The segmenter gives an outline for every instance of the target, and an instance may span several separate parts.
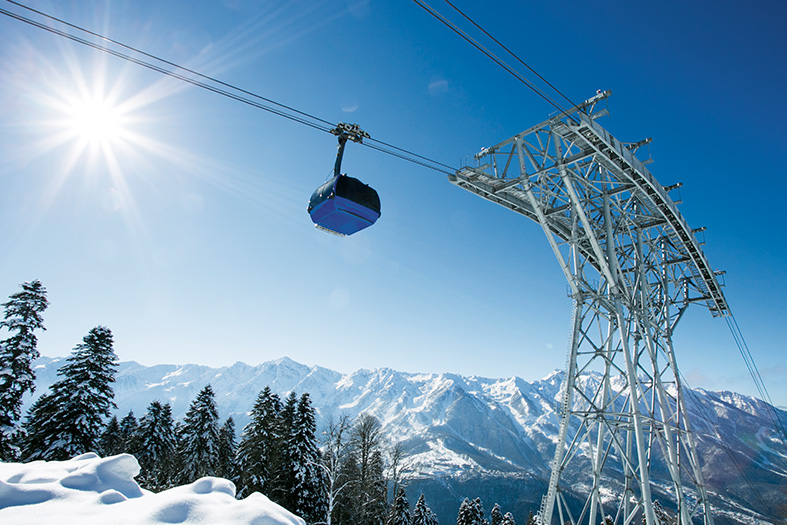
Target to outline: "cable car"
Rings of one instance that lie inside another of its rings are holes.
[[[370,137],[356,125],[340,124],[332,133],[338,135],[339,145],[333,178],[318,187],[311,196],[307,210],[318,229],[340,236],[348,236],[374,224],[380,216],[380,200],[376,191],[359,180],[341,173],[341,162],[346,142],[349,139],[360,143],[363,137]]]
[[[308,211],[317,228],[343,236],[351,235],[375,223],[380,216],[380,202],[378,194],[374,189],[355,178],[350,177],[345,174],[339,174],[315,190],[310,199]]]

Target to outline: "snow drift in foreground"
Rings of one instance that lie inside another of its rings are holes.
[[[210,477],[200,479],[191,484],[156,493],[141,489],[133,478],[139,473],[139,465],[133,456],[126,454],[102,458],[93,453],[88,453],[63,462],[0,463],[0,523],[50,524],[56,523],[105,524],[170,524],[174,523],[207,524],[304,525],[304,521],[271,501],[264,495],[255,492],[244,500],[235,500],[235,484],[225,479]]]

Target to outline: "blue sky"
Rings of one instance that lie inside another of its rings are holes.
[[[310,193],[332,172],[336,138],[76,44],[0,15],[0,225],[0,298],[15,293],[19,282],[37,278],[48,288],[51,302],[39,348],[47,355],[67,355],[91,327],[101,324],[113,329],[119,358],[144,363],[254,364],[286,355],[302,363],[347,371],[362,367],[537,379],[564,365],[571,307],[562,275],[538,225],[450,185],[444,175],[351,143],[347,149],[342,170],[376,187],[382,199],[382,217],[374,227],[343,240],[315,231],[305,209]],[[775,403],[787,406],[787,375],[784,336],[787,249],[781,239],[785,179],[783,167],[787,38],[781,26],[787,12],[783,2],[668,2],[650,5],[627,2],[566,3],[505,1],[483,8],[476,2],[456,1],[463,10],[576,102],[610,88],[609,115],[601,123],[619,139],[630,142],[653,136],[651,171],[664,185],[682,181],[680,209],[692,227],[707,226],[705,251],[713,266],[727,271],[725,293]],[[553,108],[414,4],[406,1],[274,1],[228,0],[221,2],[26,2],[29,6],[332,122],[356,122],[374,137],[456,167],[480,150],[547,118]],[[679,365],[692,387],[756,393],[725,322],[698,306],[683,318],[674,339]],[[78,100],[103,100],[116,114],[115,139],[90,142],[71,116]],[[433,0],[429,3],[448,16],[449,5]],[[0,8],[33,16],[8,2]]]

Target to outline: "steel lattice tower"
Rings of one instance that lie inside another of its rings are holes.
[[[595,122],[608,111],[594,112],[596,103],[610,95],[605,91],[567,112],[558,115],[476,155],[477,167],[465,167],[449,178],[452,183],[539,222],[567,280],[573,301],[573,314],[560,416],[561,424],[547,492],[538,515],[540,524],[551,524],[555,515],[561,523],[600,524],[609,515],[615,524],[640,523],[643,517],[648,525],[660,523],[657,495],[677,501],[677,508],[670,509],[680,523],[713,523],[687,412],[672,340],[673,331],[690,303],[703,302],[715,317],[730,315],[716,272],[712,271],[696,237],[668,194],[671,190],[660,185],[634,153],[643,143],[621,143]],[[568,492],[562,486],[587,496],[584,503],[569,505]],[[672,480],[667,486],[652,481],[656,478]]]

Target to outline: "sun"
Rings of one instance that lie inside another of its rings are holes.
[[[108,100],[99,96],[84,96],[79,99],[72,101],[69,107],[65,108],[67,117],[64,123],[67,130],[84,146],[108,146],[119,141],[124,136],[123,117],[118,105],[112,103]]]
[[[80,59],[65,49],[62,58],[57,64],[42,56],[39,66],[42,70],[40,83],[22,87],[35,103],[36,115],[32,118],[42,132],[41,149],[45,151],[53,151],[62,148],[67,152],[65,167],[72,169],[81,161],[85,162],[84,166],[99,169],[113,163],[121,163],[143,143],[151,143],[140,136],[141,113],[149,101],[143,98],[129,73],[121,68],[110,68],[102,57],[93,62]]]
[[[112,178],[115,184],[124,184],[124,167],[128,167],[142,139],[134,129],[134,124],[138,119],[135,115],[136,107],[129,103],[130,99],[122,97],[123,91],[120,84],[106,88],[106,80],[101,77],[87,81],[79,80],[71,85],[53,93],[46,98],[51,117],[45,121],[50,132],[46,145],[52,150],[64,147],[65,154],[62,177],[68,177],[74,174],[104,174]]]

